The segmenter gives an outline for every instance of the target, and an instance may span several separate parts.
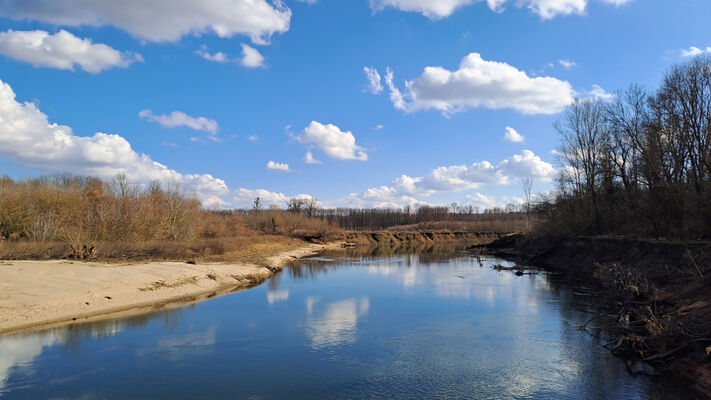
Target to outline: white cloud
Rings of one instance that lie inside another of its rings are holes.
[[[450,16],[455,10],[466,5],[472,4],[475,0],[370,0],[370,8],[376,12],[381,11],[387,7],[397,8],[403,11],[411,11],[418,12],[431,19],[439,19]]]
[[[245,67],[250,68],[255,68],[263,66],[264,58],[256,49],[246,44],[241,44],[242,50],[242,57],[239,62]]]
[[[408,112],[432,109],[439,110],[446,115],[472,108],[504,109],[508,108],[516,110],[524,114],[553,114],[559,112],[566,106],[572,103],[575,92],[568,82],[549,77],[529,77],[525,72],[505,63],[485,60],[477,53],[472,53],[463,58],[458,70],[450,71],[442,67],[434,66],[426,67],[422,75],[411,81],[406,81],[406,95],[402,94],[393,83],[393,72],[389,68],[386,72],[386,83],[390,90],[391,101],[396,108]]]
[[[376,125],[373,129],[376,130],[381,130],[385,127],[381,124]]]
[[[478,192],[474,192],[476,193],[469,194],[465,196],[466,203],[483,208],[490,208],[495,207],[497,203],[495,198],[488,196],[482,194]]]
[[[634,0],[601,0],[605,3],[617,6],[621,6],[632,2]]]
[[[221,52],[211,53],[208,51],[206,46],[203,46],[201,49],[196,51],[196,54],[209,61],[221,63],[225,63],[233,61],[226,54]]]
[[[585,12],[588,0],[527,0],[522,3],[533,12],[537,14],[544,20],[551,19],[557,16],[564,16],[574,14],[583,15]]]
[[[566,69],[570,69],[578,65],[577,64],[576,62],[564,59],[561,59],[557,61],[562,67]]]
[[[513,196],[502,196],[498,197],[488,196],[476,192],[471,194],[466,195],[463,204],[475,206],[481,209],[490,209],[495,207],[504,209],[509,205],[521,205],[525,203],[524,198]]]
[[[264,62],[264,57],[254,48],[246,44],[241,44],[242,50],[242,58],[231,58],[222,52],[210,53],[207,47],[203,45],[200,50],[198,50],[194,53],[209,61],[221,63],[236,63],[248,68],[253,68],[262,67]]]
[[[291,170],[288,164],[286,163],[281,163],[275,162],[270,160],[267,164],[266,167],[267,170],[274,170],[286,172],[291,172]]]
[[[487,4],[490,9],[495,12],[498,13],[505,11],[503,4],[508,0],[487,0]]]
[[[610,93],[604,90],[603,88],[596,84],[594,84],[592,89],[586,93],[587,97],[597,100],[605,101],[609,101],[613,100],[617,96],[613,93]]]
[[[218,124],[215,120],[204,117],[192,117],[180,111],[174,111],[169,114],[154,115],[150,109],[145,109],[139,112],[139,117],[151,122],[155,122],[166,128],[187,127],[192,129],[209,133],[209,139],[215,141],[219,141],[217,134],[219,128]],[[196,141],[200,140],[200,138],[191,138],[191,140]]]
[[[449,16],[458,9],[465,6],[483,1],[484,0],[370,0],[371,9],[377,13],[388,7],[396,8],[402,11],[417,12],[433,20],[441,19]],[[560,16],[575,14],[584,15],[589,0],[515,0],[514,5],[527,8],[545,20]],[[493,11],[499,13],[504,12],[504,5],[510,0],[486,0],[488,7]],[[631,0],[602,0],[603,3],[619,6],[631,2]]]
[[[322,162],[314,158],[312,152],[309,151],[305,153],[304,162],[308,164],[321,164]]]
[[[688,49],[683,50],[682,49],[680,53],[682,57],[693,57],[704,54],[711,54],[711,47],[707,47],[704,49],[692,46]]]
[[[390,92],[390,99],[395,108],[400,110],[407,111],[410,107],[405,101],[403,96],[400,90],[395,86],[394,81],[394,74],[390,67],[386,67],[386,73],[385,80]]]
[[[211,32],[220,37],[227,38],[237,35],[247,35],[254,43],[266,44],[274,33],[283,33],[289,30],[291,11],[281,0],[275,0],[270,3],[265,0],[125,0],[79,0],[67,1],[45,0],[10,0],[0,2],[0,16],[18,20],[35,20],[61,26],[113,26],[125,31],[138,38],[154,42],[176,42],[186,35]]]
[[[258,141],[259,139],[259,137],[255,135],[250,135],[248,138],[249,141],[254,142]]]
[[[152,160],[148,155],[136,153],[126,139],[116,134],[96,133],[90,137],[75,136],[70,127],[48,122],[47,114],[42,113],[32,102],[18,103],[14,92],[8,83],[0,82],[0,157],[6,157],[24,166],[51,173],[69,172],[109,180],[121,173],[125,173],[131,183],[144,184],[157,180],[167,183],[178,183],[186,190],[196,192],[201,199],[228,194],[228,188],[224,181],[207,174],[182,174]]]
[[[264,189],[260,189],[252,190],[243,188],[234,191],[233,201],[235,206],[240,207],[251,207],[258,196],[262,205],[266,208],[273,205],[283,208],[286,207],[287,202],[293,198],[310,199],[314,198],[310,195],[306,194],[300,194],[291,197],[279,192],[274,192]]]
[[[557,173],[557,170],[550,164],[546,162],[529,150],[525,150],[519,155],[514,155],[508,159],[500,163],[497,167],[504,175],[517,178],[530,178],[537,181],[546,182],[551,182]]]
[[[313,120],[309,126],[305,128],[301,135],[295,137],[301,143],[314,145],[320,149],[328,156],[333,158],[347,160],[345,159],[368,161],[368,154],[360,147],[356,143],[354,135],[349,131],[341,131],[340,128],[332,124],[325,125]]]
[[[122,53],[104,44],[95,44],[89,39],[81,39],[64,30],[51,34],[43,30],[27,31],[17,31],[10,30],[0,33],[0,53],[16,60],[27,62],[37,67],[46,67],[58,69],[71,70],[78,66],[87,72],[95,74],[107,69],[115,67],[127,67],[136,61],[143,61],[141,55],[127,52]]]
[[[428,197],[441,192],[456,192],[477,189],[486,184],[504,185],[521,178],[529,178],[543,182],[550,182],[557,173],[556,169],[529,150],[523,150],[521,154],[517,154],[495,165],[487,161],[476,162],[470,165],[443,166],[434,169],[427,175],[420,177],[411,177],[407,175],[402,175],[386,186],[374,187],[360,193],[353,193],[346,197],[336,201],[336,205],[347,207],[399,208],[408,205],[413,206],[427,204],[415,197],[419,196]]]
[[[513,128],[507,126],[506,129],[505,127],[506,132],[503,139],[507,141],[519,143],[523,142],[525,140],[524,136],[520,134]]]
[[[367,90],[371,93],[376,95],[382,92],[384,88],[383,87],[381,81],[381,77],[377,69],[370,67],[364,67],[364,72],[368,80],[368,86]]]

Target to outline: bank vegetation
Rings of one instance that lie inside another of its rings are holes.
[[[664,76],[658,89],[651,91],[635,84],[616,94],[612,100],[578,100],[567,108],[555,126],[561,137],[561,145],[557,152],[561,169],[557,194],[540,200],[535,209],[542,222],[538,230],[549,233],[581,235],[609,234],[664,239],[707,239],[711,237],[711,56],[701,56],[682,64],[671,67]]]

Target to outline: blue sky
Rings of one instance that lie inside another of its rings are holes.
[[[108,180],[121,171],[139,185],[155,179],[178,183],[186,190],[195,192],[208,207],[245,207],[258,195],[270,203],[282,204],[290,196],[311,195],[327,206],[378,207],[458,202],[483,208],[520,201],[522,177],[535,179],[534,192],[553,190],[556,164],[552,151],[559,143],[552,125],[562,108],[576,97],[603,97],[636,82],[653,90],[668,67],[694,54],[711,52],[711,2],[696,0],[488,0],[333,0],[270,2],[263,0],[168,1],[164,0],[125,1],[118,6],[107,0],[52,1],[48,0],[12,0],[0,5],[0,172],[17,179],[61,172],[93,175]],[[522,142],[504,140],[508,126],[524,138]],[[380,78],[371,85],[364,67],[377,71]],[[392,70],[392,88],[386,80],[387,70]],[[307,151],[318,163],[304,162]]]

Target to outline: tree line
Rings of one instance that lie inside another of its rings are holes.
[[[586,99],[578,100],[568,107],[554,126],[562,139],[557,153],[560,170],[557,195],[536,205],[535,210],[543,219],[542,230],[578,234],[620,234],[662,238],[708,238],[711,233],[711,56],[699,56],[685,63],[672,66],[665,74],[659,87],[651,92],[637,84],[617,93],[612,101]]]

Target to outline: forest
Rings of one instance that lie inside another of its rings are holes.
[[[687,62],[673,66],[665,74],[659,87],[652,92],[636,84],[616,94],[612,101],[578,100],[567,108],[554,127],[560,135],[561,143],[557,152],[560,168],[557,192],[549,198],[542,198],[535,204],[534,211],[540,222],[537,229],[543,232],[574,235],[590,235],[609,234],[662,239],[698,239],[711,237],[711,56],[699,56]]]

